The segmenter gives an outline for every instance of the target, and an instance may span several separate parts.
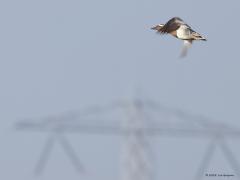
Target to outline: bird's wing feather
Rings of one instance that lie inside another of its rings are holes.
[[[182,50],[180,57],[185,57],[187,54],[188,49],[191,47],[192,43],[192,41],[190,40],[184,40],[184,42]]]
[[[189,27],[183,20],[177,17],[175,17],[171,19],[162,27],[161,31],[164,33],[170,33],[177,30],[181,25],[185,25],[185,26]]]

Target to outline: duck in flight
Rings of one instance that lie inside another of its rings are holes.
[[[159,33],[164,34],[170,34],[179,39],[183,40],[184,42],[183,48],[181,53],[181,57],[183,57],[187,55],[187,51],[191,46],[194,40],[201,40],[206,41],[207,39],[203,37],[203,36],[196,32],[187,24],[180,18],[179,17],[175,17],[171,19],[165,24],[159,24],[151,28],[151,29],[155,30]]]

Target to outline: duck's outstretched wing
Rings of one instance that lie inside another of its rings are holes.
[[[184,42],[181,53],[180,58],[181,56],[181,58],[186,56],[189,48],[190,48],[192,44],[192,40],[184,40]]]
[[[170,33],[177,30],[181,25],[185,25],[185,26],[189,27],[182,19],[178,17],[175,17],[171,19],[161,28],[162,33]]]

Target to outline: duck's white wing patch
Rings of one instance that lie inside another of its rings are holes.
[[[184,42],[182,50],[180,57],[185,57],[187,54],[188,50],[191,46],[192,45],[192,41],[190,40],[184,40]]]
[[[178,28],[177,33],[177,37],[180,39],[189,39],[190,37],[191,32],[190,31],[189,27],[186,25],[182,25]]]

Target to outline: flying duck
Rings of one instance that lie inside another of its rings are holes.
[[[165,24],[159,24],[151,28],[152,29],[157,31],[158,33],[165,34],[167,33],[172,35],[175,37],[184,41],[183,50],[182,48],[181,57],[182,57],[186,56],[187,52],[187,51],[191,46],[193,41],[196,40],[201,40],[206,41],[206,38],[205,38],[198,33],[196,32],[187,24],[180,18],[179,17],[175,17],[171,19]]]

